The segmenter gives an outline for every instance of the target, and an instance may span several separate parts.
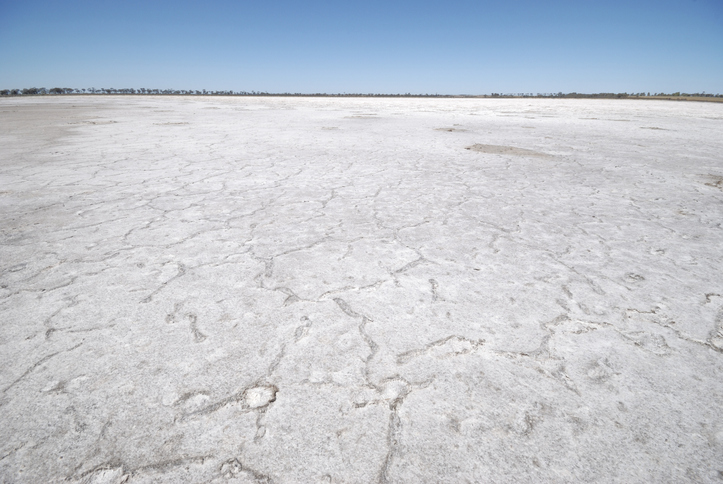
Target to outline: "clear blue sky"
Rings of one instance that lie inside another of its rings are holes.
[[[232,90],[283,92],[467,93],[566,92],[696,92],[723,93],[723,0],[620,0],[394,1],[288,1],[183,1],[124,0],[0,1],[0,88],[47,87],[91,87]]]

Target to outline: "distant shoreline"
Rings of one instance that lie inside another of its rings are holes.
[[[20,92],[12,93],[8,90],[1,90],[0,99],[6,98],[74,96],[123,96],[146,97],[170,96],[179,97],[295,97],[318,98],[418,98],[469,99],[617,99],[650,100],[709,102],[723,103],[723,95],[719,94],[712,95],[639,95],[604,93],[598,94],[560,93],[556,94],[520,95],[488,94],[481,95],[427,94],[336,94],[317,93],[311,94],[287,93],[237,92],[183,92],[173,91],[143,92],[93,92],[42,92],[24,93]]]

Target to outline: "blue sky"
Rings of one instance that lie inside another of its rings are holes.
[[[0,88],[45,87],[92,87],[231,90],[282,92],[464,93],[468,94],[534,92],[696,92],[723,93],[723,0],[611,0],[403,1],[203,1],[76,1],[0,1]]]

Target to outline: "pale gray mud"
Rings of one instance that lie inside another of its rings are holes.
[[[222,482],[308,483],[615,482],[723,482],[723,105],[701,103],[565,100],[81,97],[0,99],[0,482],[10,483],[65,482],[81,483]]]

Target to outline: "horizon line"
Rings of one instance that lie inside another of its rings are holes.
[[[638,99],[653,98],[651,99],[670,98],[682,99],[689,98],[696,98],[702,100],[723,100],[723,94],[717,93],[689,93],[681,92],[667,93],[635,92],[631,93],[623,92],[618,93],[610,92],[586,93],[571,92],[543,93],[497,93],[479,94],[399,93],[324,93],[320,92],[314,93],[218,90],[214,91],[202,90],[193,90],[130,88],[52,88],[37,87],[18,89],[0,89],[0,97],[88,95],[130,95],[143,96],[154,95],[199,96],[226,96],[249,97],[255,96],[268,97],[403,97],[422,98],[426,97],[449,98],[589,98],[622,99],[629,98]]]

